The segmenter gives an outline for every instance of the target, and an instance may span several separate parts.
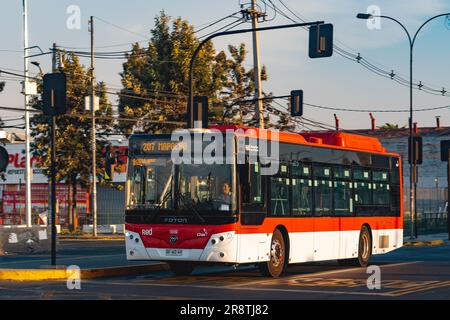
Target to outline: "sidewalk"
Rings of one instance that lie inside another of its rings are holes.
[[[407,246],[417,246],[438,245],[442,245],[450,243],[448,233],[439,233],[437,234],[423,235],[419,235],[418,238],[412,239],[411,240],[409,236],[404,237],[404,245]]]
[[[18,281],[33,280],[48,280],[67,279],[66,270],[68,266],[74,265],[81,268],[81,278],[89,278],[143,274],[167,269],[167,264],[154,261],[127,261],[126,257],[124,241],[94,240],[61,240],[59,248],[56,257],[57,268],[51,267],[51,256],[47,253],[43,254],[23,255],[12,255],[0,256],[0,280],[14,280]]]

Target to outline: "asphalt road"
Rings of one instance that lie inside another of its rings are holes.
[[[367,280],[370,275],[365,268],[342,267],[333,262],[295,265],[289,267],[286,275],[278,279],[265,278],[253,267],[242,267],[237,269],[221,267],[198,267],[192,276],[184,277],[177,277],[168,272],[160,272],[139,276],[85,280],[81,280],[81,290],[69,290],[64,281],[44,282],[0,282],[0,299],[182,299],[205,300],[209,299],[232,300],[255,300],[278,299],[282,300],[303,299],[450,299],[450,244],[440,246],[418,247],[404,247],[394,252],[373,257],[371,264],[380,267],[381,289],[368,289]],[[78,254],[85,254],[85,250],[92,250],[89,258],[95,260],[99,250],[114,258],[123,251],[123,244],[109,242],[95,243],[96,251],[92,247],[84,249],[75,243],[70,243],[71,250],[81,250]]]

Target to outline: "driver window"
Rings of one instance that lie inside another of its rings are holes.
[[[245,204],[264,206],[263,179],[261,173],[261,168],[259,163],[247,164],[240,165],[240,175],[241,195],[242,203]]]

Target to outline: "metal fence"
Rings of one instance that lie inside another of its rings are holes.
[[[443,233],[448,231],[447,228],[447,208],[448,204],[447,197],[447,188],[418,188],[416,196],[416,209],[417,217],[416,222],[418,235],[438,233]],[[410,222],[409,199],[409,188],[404,188],[404,223],[404,236],[410,236]]]

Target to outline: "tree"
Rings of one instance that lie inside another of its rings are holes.
[[[384,125],[380,126],[378,126],[379,129],[390,130],[400,129],[399,125],[398,124],[386,123]],[[400,128],[405,128],[405,126],[404,126]]]
[[[186,120],[186,112],[190,59],[195,49],[200,43],[194,32],[194,28],[187,21],[180,18],[173,20],[162,11],[155,19],[155,26],[151,31],[151,38],[146,48],[141,48],[137,43],[132,46],[131,52],[123,65],[122,80],[123,87],[119,102],[119,110],[121,117],[152,120],[158,123],[142,122],[142,130],[146,132],[158,133],[163,131],[167,132],[183,125]],[[198,54],[194,68],[194,95],[207,95],[210,107],[209,114],[210,122],[243,123],[242,115],[255,108],[248,104],[238,103],[237,101],[253,97],[254,86],[253,79],[253,70],[247,71],[243,65],[246,53],[244,43],[237,47],[231,46],[228,49],[231,55],[230,60],[224,51],[216,52],[211,42],[207,42],[202,48]],[[133,124],[129,122],[119,121],[118,130],[126,135],[132,134]],[[262,80],[267,80],[266,69],[262,67]],[[180,121],[180,125],[168,124],[164,121]],[[254,121],[251,116],[249,122]]]
[[[90,186],[90,177],[92,160],[91,153],[91,124],[90,113],[85,113],[84,97],[90,95],[90,80],[88,71],[83,67],[75,54],[62,54],[60,71],[65,73],[67,78],[67,101],[69,111],[67,115],[57,117],[56,144],[56,182],[63,182],[68,186],[69,222],[71,229],[77,229],[76,197],[77,186],[85,188]],[[44,172],[50,179],[50,162],[51,158],[50,139],[51,118],[41,114],[31,117],[31,134],[34,139],[32,146],[32,153],[41,159],[40,166],[46,168]],[[105,135],[111,129],[111,120],[98,120],[97,125],[97,159],[96,164],[98,168],[105,168],[105,160],[101,152],[107,143]],[[96,83],[96,91],[100,98],[100,110],[96,112],[96,116],[111,115],[112,111],[106,95],[106,86],[102,83]],[[42,109],[42,100],[36,98],[33,102],[33,108]],[[102,170],[98,170],[98,177],[101,181]],[[38,87],[42,90],[42,84]]]

